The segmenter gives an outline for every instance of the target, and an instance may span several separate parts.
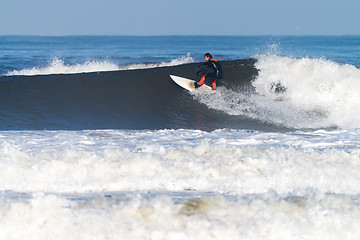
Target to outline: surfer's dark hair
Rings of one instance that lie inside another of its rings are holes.
[[[203,56],[206,57],[212,58],[212,55],[209,53],[207,53]]]

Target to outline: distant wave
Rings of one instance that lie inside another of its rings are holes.
[[[10,72],[5,75],[12,76],[21,75],[26,76],[39,75],[62,74],[69,74],[89,72],[112,71],[119,70],[119,67],[115,64],[108,61],[86,61],[85,63],[68,65],[64,63],[63,59],[54,58],[48,66],[42,67],[35,67],[31,69],[15,70]]]
[[[41,67],[35,67],[31,69],[27,69],[10,71],[6,76],[27,76],[40,75],[63,74],[74,74],[79,73],[100,72],[109,71],[128,70],[143,69],[159,67],[163,67],[174,66],[193,62],[193,59],[189,53],[187,55],[173,60],[168,62],[154,63],[145,63],[133,64],[122,66],[117,65],[109,60],[99,61],[86,61],[85,63],[69,64],[65,64],[64,60],[56,57],[52,59],[51,63],[47,66]]]
[[[187,55],[173,60],[168,62],[154,63],[146,63],[132,64],[124,66],[119,68],[119,70],[129,70],[144,69],[160,67],[164,67],[175,66],[194,62],[194,60],[191,56],[189,52]]]

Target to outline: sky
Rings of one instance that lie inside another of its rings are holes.
[[[44,35],[48,36],[87,35],[221,35],[360,35],[360,0],[206,0],[70,0],[0,0],[0,35]]]

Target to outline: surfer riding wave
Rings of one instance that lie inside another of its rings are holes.
[[[210,83],[211,82],[212,89],[216,91],[217,81],[217,80],[222,78],[223,77],[223,73],[222,68],[219,62],[215,59],[214,60],[212,56],[209,52],[204,55],[204,58],[206,62],[200,66],[198,68],[197,75],[203,75],[198,83],[195,82],[195,88],[197,88],[201,86],[205,81]]]

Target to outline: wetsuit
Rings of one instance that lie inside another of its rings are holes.
[[[217,79],[221,79],[223,77],[223,73],[222,68],[219,62],[215,59],[211,58],[201,66],[200,67],[199,71],[197,73],[198,75],[202,73],[203,74],[204,74],[198,83],[198,86],[194,85],[197,87],[201,86],[204,82],[205,80],[208,81],[212,81],[212,87],[215,91],[216,87],[216,83]]]

